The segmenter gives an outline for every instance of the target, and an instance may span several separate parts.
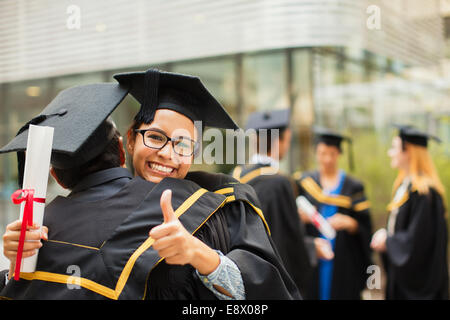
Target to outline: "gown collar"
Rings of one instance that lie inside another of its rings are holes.
[[[89,175],[80,181],[72,190],[72,194],[91,188],[95,186],[103,184],[110,181],[122,178],[128,178],[132,179],[133,177],[131,173],[128,169],[120,167],[115,167],[117,168],[113,168],[99,171]]]

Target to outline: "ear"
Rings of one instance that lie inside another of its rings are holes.
[[[133,139],[133,135],[131,131],[133,129],[129,129],[127,133],[127,146],[126,144],[128,154],[131,156],[133,156],[134,151],[135,137]],[[123,147],[123,144],[122,145]]]
[[[59,179],[54,170],[52,166],[50,169],[50,173],[51,175],[56,181],[59,185],[65,189],[68,189]]]
[[[119,137],[119,142],[118,140],[119,147],[118,145],[119,149],[120,165],[123,167],[125,167],[126,158],[125,151],[123,144],[123,138],[121,137]]]

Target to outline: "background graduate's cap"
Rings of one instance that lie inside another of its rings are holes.
[[[394,128],[395,126],[399,131],[399,136],[402,140],[402,141],[421,146],[426,147],[427,147],[429,138],[430,139],[434,140],[439,143],[442,141],[437,137],[433,135],[423,132],[411,125],[404,125],[394,124]]]
[[[315,144],[323,143],[330,146],[334,146],[338,148],[341,153],[342,151],[342,141],[348,142],[349,148],[348,152],[349,160],[349,167],[353,172],[354,166],[352,140],[349,136],[345,136],[327,128],[319,127],[315,126],[313,130],[315,138]]]
[[[352,142],[351,138],[340,134],[334,131],[327,128],[319,127],[314,127],[313,130],[315,137],[315,143],[317,144],[321,142],[322,142],[328,145],[335,146],[341,151],[342,150],[341,145],[342,141],[346,141],[350,143]]]
[[[256,112],[250,114],[246,125],[246,129],[253,129],[257,130],[262,129],[284,129],[288,127],[290,122],[290,109],[281,109],[279,110],[268,111]]]
[[[114,136],[116,129],[112,121],[107,118],[121,102],[128,93],[128,88],[115,83],[101,83],[74,87],[61,91],[42,112],[24,125],[18,132],[15,138],[10,141],[7,145],[0,149],[0,153],[17,152],[19,170],[19,185],[22,185],[25,156],[24,152],[27,146],[29,124],[53,127],[54,133],[51,163],[53,167],[61,169],[69,169],[83,164],[93,159],[101,153]]]
[[[136,121],[148,124],[152,122],[157,109],[169,109],[180,113],[188,117],[193,121],[202,121],[202,126],[222,128],[238,129],[238,127],[222,106],[211,94],[202,83],[198,77],[161,71],[156,69],[150,69],[144,72],[123,73],[114,75],[114,78],[120,83],[130,87],[130,93],[141,105],[140,109],[135,118]]]

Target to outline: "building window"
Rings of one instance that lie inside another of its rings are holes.
[[[250,113],[260,110],[269,110],[286,108],[290,107],[287,92],[288,85],[287,82],[287,72],[286,55],[284,51],[278,51],[274,52],[262,53],[248,55],[244,55],[243,60],[243,102],[244,110],[243,120],[246,121]]]
[[[188,74],[198,76],[206,87],[211,93],[224,107],[234,120],[238,117],[237,104],[237,91],[235,86],[236,80],[236,75],[235,60],[231,57],[224,57],[225,58],[199,60],[197,61],[174,63],[171,67],[171,71],[184,74]]]

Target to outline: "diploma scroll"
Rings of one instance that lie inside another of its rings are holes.
[[[13,199],[14,203],[21,202],[20,213],[20,217],[22,224],[26,223],[29,225],[35,223],[42,227],[45,205],[45,199],[47,191],[48,178],[53,139],[54,128],[41,126],[30,125],[28,131],[27,150],[26,148],[23,188],[15,192],[23,195],[21,199]],[[16,261],[16,267],[18,263],[20,267],[20,272],[35,272],[38,254],[33,255],[33,256],[21,259],[21,261]],[[32,217],[32,221],[27,221],[28,217]],[[21,257],[21,253],[18,252],[18,257]],[[20,240],[19,242],[19,250],[20,248]],[[15,274],[16,277],[20,276]]]
[[[336,232],[332,226],[329,223],[315,208],[304,196],[299,196],[296,200],[297,205],[302,211],[306,213],[314,225],[324,236],[330,240],[334,239],[336,236]]]

